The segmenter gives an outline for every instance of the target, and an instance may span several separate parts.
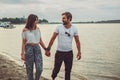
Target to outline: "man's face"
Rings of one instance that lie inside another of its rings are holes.
[[[69,21],[66,16],[67,15],[62,15],[62,19],[63,25],[67,25],[69,22]]]

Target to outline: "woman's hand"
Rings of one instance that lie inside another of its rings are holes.
[[[25,54],[23,53],[21,53],[21,58],[24,62],[25,60]]]

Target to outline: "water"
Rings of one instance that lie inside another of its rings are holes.
[[[120,80],[120,62],[119,64],[120,58],[120,24],[76,24],[74,25],[78,28],[81,44],[82,59],[79,61],[76,59],[77,51],[76,45],[74,39],[73,40],[74,62],[73,60],[73,62],[72,77],[71,75],[72,80],[81,80],[81,76],[83,76],[89,80]],[[0,46],[0,53],[5,54],[10,56],[16,60],[20,63],[21,62],[20,58],[21,46],[21,32],[24,25],[14,25],[17,27],[13,29],[4,29],[0,28],[0,42],[2,42]],[[45,77],[50,78],[54,64],[54,54],[56,50],[57,42],[57,40],[56,39],[51,49],[51,57],[49,58],[44,55],[44,51],[42,48],[43,56],[44,70],[42,74]],[[57,24],[40,25],[39,23],[39,27],[41,31],[42,38],[47,46],[53,33],[55,29]],[[59,80],[63,80],[64,76],[64,64],[63,64],[59,74],[58,73],[58,78]]]
[[[119,64],[120,58],[120,33],[119,28],[120,30],[120,25],[118,24],[91,24],[87,25],[76,25],[82,27],[80,28],[79,29],[79,33],[81,41],[82,47],[82,55],[83,57],[80,63],[79,63],[81,71],[79,72],[82,74],[87,76],[88,80],[120,80],[120,62]],[[77,62],[76,64],[78,64]]]

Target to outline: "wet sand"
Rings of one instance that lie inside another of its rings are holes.
[[[21,66],[18,65],[18,64],[13,61],[9,59],[8,58],[8,57],[1,55],[0,56],[0,80],[27,80],[27,79],[26,75],[27,77],[25,67]],[[40,80],[49,80],[42,77],[41,78]]]
[[[0,80],[23,80],[28,79],[26,77],[26,73],[24,68],[22,66],[18,66],[14,61],[8,59],[7,57],[0,55]]]

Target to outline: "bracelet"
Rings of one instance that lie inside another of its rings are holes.
[[[48,48],[44,48],[45,52],[47,49]]]
[[[48,47],[46,49],[47,51],[51,51],[49,50],[52,48]]]
[[[49,46],[48,48],[44,48],[45,52],[46,50],[49,51],[50,51],[51,48]]]

